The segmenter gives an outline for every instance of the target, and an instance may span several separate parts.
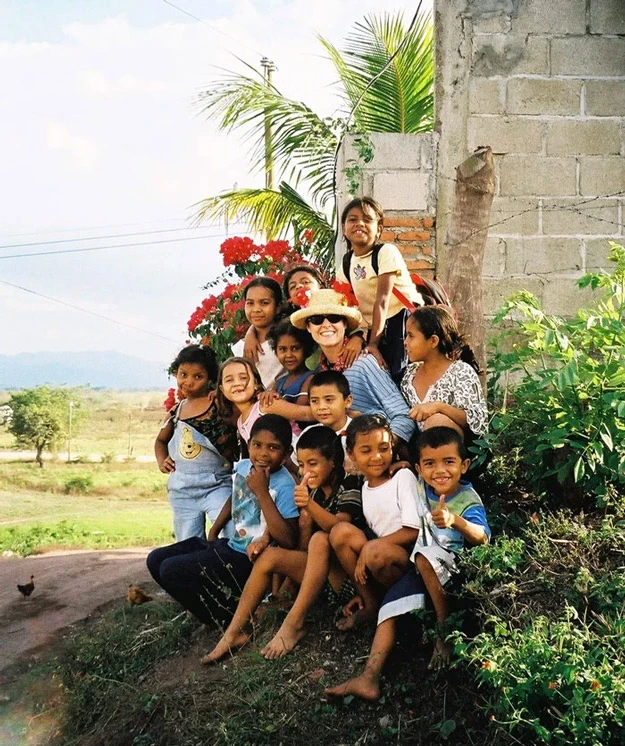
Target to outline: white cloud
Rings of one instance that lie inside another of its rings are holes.
[[[99,164],[99,149],[93,140],[83,136],[72,134],[66,125],[58,121],[49,121],[46,130],[48,148],[62,152],[69,156],[69,164],[74,168],[85,171],[92,171]]]
[[[129,74],[125,74],[115,79],[111,78],[101,71],[95,70],[86,70],[78,73],[82,88],[87,95],[108,97],[142,95],[157,96],[168,91],[172,91],[170,87],[159,81],[145,79]]]

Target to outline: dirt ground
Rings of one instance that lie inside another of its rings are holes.
[[[145,565],[145,558],[149,550],[144,548],[97,551],[89,550],[52,552],[26,558],[0,557],[0,692],[4,683],[2,672],[32,651],[40,649],[62,630],[87,617],[99,608],[113,601],[124,602],[129,584],[134,583],[151,590],[155,587]],[[18,591],[15,585],[27,583],[34,574],[35,591],[26,599]]]

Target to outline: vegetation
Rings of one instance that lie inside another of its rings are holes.
[[[322,119],[304,103],[287,98],[276,87],[265,82],[261,72],[250,66],[248,75],[228,73],[210,85],[198,98],[203,112],[226,131],[241,129],[249,143],[252,168],[262,172],[268,154],[265,145],[265,122],[270,120],[272,136],[270,155],[279,183],[278,189],[237,189],[201,201],[197,206],[198,222],[207,217],[241,218],[252,229],[270,238],[299,237],[304,230],[313,231],[326,265],[330,266],[334,236],[335,154],[340,140],[347,132],[420,132],[431,128],[433,117],[433,39],[430,16],[420,16],[407,31],[400,16],[385,15],[365,17],[346,38],[344,48],[339,50],[320,37],[321,42],[337,71],[343,105],[336,119]],[[301,194],[302,187],[309,196],[310,202]]]

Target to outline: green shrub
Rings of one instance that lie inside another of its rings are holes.
[[[94,484],[93,477],[90,475],[78,475],[80,476],[75,476],[65,481],[65,490],[66,494],[88,494],[92,491]]]
[[[611,243],[610,261],[616,265],[614,271],[589,274],[579,280],[579,286],[602,291],[602,297],[591,309],[580,309],[573,318],[565,319],[545,313],[537,299],[524,290],[509,300],[496,318],[497,323],[507,320],[508,326],[493,342],[499,350],[492,360],[493,382],[499,395],[507,381],[521,379],[505,391],[501,407],[494,417],[489,442],[498,452],[505,453],[516,447],[523,471],[533,488],[540,492],[549,491],[572,505],[604,504],[611,485],[623,495],[625,483],[625,248]]]

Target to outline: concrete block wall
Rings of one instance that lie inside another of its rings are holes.
[[[352,137],[346,138],[338,154],[337,172],[338,219],[344,206],[355,196],[371,196],[380,203],[385,213],[384,228],[381,240],[394,243],[400,248],[410,271],[414,271],[426,276],[433,276],[435,265],[436,159],[437,134],[432,132],[416,135],[407,135],[396,133],[375,133],[370,136],[373,152],[373,159],[368,164],[359,159]],[[344,171],[358,163],[362,170],[357,194],[352,194]],[[339,226],[339,240],[336,245],[337,267],[345,250],[345,246]]]
[[[453,202],[455,167],[479,145],[490,145],[494,151],[497,181],[484,267],[485,311],[491,315],[514,289],[527,288],[541,298],[549,312],[568,314],[589,300],[574,284],[585,271],[605,267],[610,239],[624,242],[623,207],[625,196],[625,0],[435,0],[436,48],[436,127],[440,135],[437,178],[438,214],[437,254],[441,263],[445,261],[444,239]]]

